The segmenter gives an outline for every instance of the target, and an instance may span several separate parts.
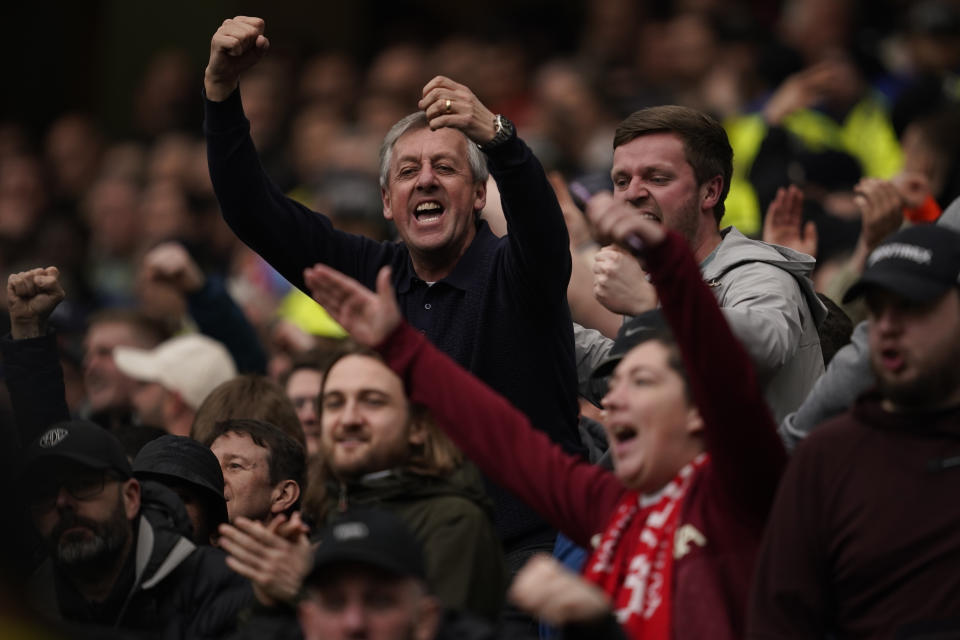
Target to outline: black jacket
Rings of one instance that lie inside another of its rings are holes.
[[[41,566],[31,583],[34,604],[47,616],[84,627],[91,626],[110,627],[129,632],[136,637],[170,640],[182,638],[199,639],[224,637],[236,628],[238,611],[250,605],[253,597],[250,583],[227,567],[223,550],[207,547],[196,547],[183,533],[189,530],[189,521],[176,495],[161,485],[148,482],[144,485],[141,513],[134,532],[136,544],[111,594],[105,602],[96,605],[86,602],[69,581],[50,561]]]

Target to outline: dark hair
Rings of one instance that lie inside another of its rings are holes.
[[[729,191],[733,168],[733,151],[726,133],[720,123],[709,115],[687,107],[672,105],[665,105],[642,109],[631,114],[617,126],[614,138],[614,149],[639,137],[656,133],[672,133],[680,137],[683,142],[686,159],[693,169],[697,182],[701,185],[719,175],[723,181],[720,197],[714,208],[714,213],[718,226],[724,214],[724,202]]]
[[[304,479],[306,464],[306,456],[304,446],[276,426],[264,420],[239,418],[224,420],[216,423],[201,443],[209,448],[218,437],[228,433],[244,434],[249,436],[254,443],[268,450],[269,480],[274,485],[284,480],[294,480],[300,487],[304,487]]]
[[[216,387],[198,407],[191,431],[191,437],[202,442],[213,442],[209,436],[218,422],[230,419],[250,419],[267,422],[279,429],[305,447],[305,437],[294,407],[279,384],[264,376],[249,374],[236,377]]]
[[[667,365],[681,377],[684,385],[684,393],[688,402],[692,402],[692,393],[688,377],[679,348],[669,326],[663,318],[659,310],[644,313],[644,317],[637,317],[630,321],[634,325],[625,324],[618,335],[610,354],[610,358],[599,365],[593,372],[584,394],[586,398],[598,407],[602,407],[602,399],[609,392],[608,384],[615,368],[633,349],[648,342],[657,342],[667,350]],[[639,323],[644,325],[642,329],[638,328]],[[633,330],[624,332],[624,328]]]

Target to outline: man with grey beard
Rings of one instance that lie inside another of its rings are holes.
[[[248,582],[226,567],[222,550],[195,546],[177,525],[187,517],[175,494],[161,485],[136,480],[118,439],[104,429],[87,421],[71,421],[55,424],[24,449],[21,479],[33,524],[50,556],[31,579],[32,600],[44,614],[72,625],[157,634],[165,638],[218,638],[234,629],[237,612],[251,601],[252,592]]]

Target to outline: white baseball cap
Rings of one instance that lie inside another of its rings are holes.
[[[200,334],[190,334],[172,338],[149,350],[118,346],[113,353],[117,367],[130,378],[145,382],[155,382],[172,391],[176,391],[194,411],[213,389],[236,376],[236,367],[230,354],[220,342]]]

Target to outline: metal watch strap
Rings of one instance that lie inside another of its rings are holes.
[[[477,144],[481,151],[486,152],[499,146],[511,138],[512,138],[515,132],[515,127],[511,121],[501,114],[497,114],[494,118],[495,135],[490,141],[484,144]]]

